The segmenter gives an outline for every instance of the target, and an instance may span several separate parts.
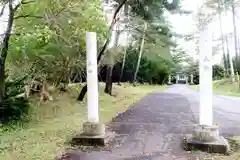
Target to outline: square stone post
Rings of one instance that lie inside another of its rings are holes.
[[[188,83],[188,76],[184,75],[186,82],[187,85]]]
[[[99,100],[98,81],[97,60],[97,40],[96,33],[94,32],[87,32],[86,35],[86,40],[87,62],[87,91],[88,89],[87,95],[87,99],[88,117],[87,121],[83,125],[83,129],[82,134],[79,135],[72,139],[74,144],[89,145],[104,145],[106,141],[105,129],[105,125],[99,122]]]
[[[192,73],[190,76],[190,85],[193,85],[194,84],[193,79],[194,78]]]
[[[239,84],[239,75],[237,71],[236,74],[236,80]]]
[[[169,73],[168,80],[168,85],[172,85],[171,80],[171,75]]]
[[[176,84],[178,84],[179,78],[179,74],[177,74],[176,77]]]
[[[199,65],[200,81],[200,95],[199,114],[200,112],[199,119],[199,124],[193,127],[193,131],[191,136],[187,138],[187,146],[191,149],[196,148],[194,149],[199,149],[203,151],[219,153],[227,153],[229,150],[229,146],[227,141],[221,136],[219,134],[218,126],[213,125],[213,121],[212,90],[212,33],[209,27],[200,32],[200,61]]]
[[[87,85],[88,93],[87,91],[88,100],[87,98],[88,116],[88,121],[91,122],[95,123],[99,123],[99,100],[98,83],[98,79],[97,74],[98,76],[97,69],[97,46],[96,33],[94,32],[87,32],[86,34],[86,38],[87,64]]]
[[[199,75],[200,93],[200,107],[199,105],[200,111],[199,121],[200,125],[203,125],[212,126],[213,120],[212,98],[212,32],[210,32],[210,29],[206,28],[205,30],[201,31],[200,36],[200,58],[199,69],[200,77]]]

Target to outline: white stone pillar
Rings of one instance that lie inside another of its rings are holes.
[[[99,101],[98,82],[97,61],[97,37],[95,32],[87,32],[86,34],[86,38],[87,66],[87,95],[88,119],[87,121],[83,123],[82,130],[82,134],[78,135],[72,139],[72,144],[79,145],[94,145],[92,146],[101,145],[105,145],[109,139],[105,140],[106,134],[105,129],[105,125],[99,122]]]
[[[168,84],[171,84],[171,75],[169,75],[168,78]]]
[[[191,74],[190,77],[190,84],[191,84],[195,83],[193,81],[193,74]]]
[[[200,125],[203,125],[212,126],[213,120],[212,98],[212,32],[209,27],[200,32],[200,61],[199,65],[200,75],[200,112],[199,121]]]
[[[176,79],[176,84],[178,84],[179,78],[179,74],[177,74]]]
[[[237,71],[236,73],[236,79],[238,83],[239,81],[239,75]]]
[[[88,91],[87,93],[88,101],[87,99],[88,111],[88,122],[93,122],[98,123],[99,121],[99,105],[98,82],[97,63],[97,40],[96,33],[94,32],[87,32],[86,35],[86,42],[87,60],[87,87]]]
[[[212,153],[222,153],[224,154],[229,153],[230,149],[229,145],[227,141],[224,137],[220,136],[219,133],[218,126],[213,125],[213,120],[212,97],[212,31],[207,26],[206,29],[200,31],[200,36],[199,47],[200,55],[199,59],[200,61],[199,66],[200,78],[199,76],[200,86],[200,106],[199,125],[194,125],[192,136],[185,139],[186,148],[192,150],[193,148]]]

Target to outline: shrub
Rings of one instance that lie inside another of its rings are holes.
[[[20,78],[12,80],[7,79],[5,85],[5,91],[4,100],[2,104],[0,104],[0,114],[1,112],[0,118],[0,122],[3,123],[7,123],[11,121],[14,121],[21,120],[27,113],[28,115],[29,107],[30,106],[28,100],[23,97],[19,96],[20,94],[24,93],[24,84],[25,76],[24,78]]]
[[[218,80],[223,78],[224,77],[224,73],[225,71],[223,67],[218,65],[213,65],[213,80]]]

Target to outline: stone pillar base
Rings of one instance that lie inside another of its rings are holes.
[[[173,84],[168,82],[167,85],[171,85]]]
[[[195,84],[190,82],[189,85],[195,85]]]
[[[195,125],[193,129],[192,135],[187,135],[185,139],[184,140],[184,146],[186,150],[188,150],[199,149],[199,150],[211,153],[218,153],[227,154],[229,151],[230,150],[229,145],[226,139],[223,137],[219,135],[219,131],[217,126],[211,126],[199,125]]]
[[[218,126],[209,126],[201,125],[198,125],[194,126],[192,134],[192,138],[195,140],[197,140],[205,142],[210,142],[217,141],[219,137],[219,133]]]
[[[108,132],[106,133],[105,129],[105,125],[101,123],[87,122],[86,121],[83,125],[83,132],[80,134],[76,136],[72,139],[72,144],[76,145],[93,146],[102,146],[106,144],[109,141],[116,135],[113,133]]]
[[[86,122],[84,123],[83,124],[83,133],[82,133],[83,135],[94,136],[101,135],[105,134],[105,125],[101,123],[90,122]]]

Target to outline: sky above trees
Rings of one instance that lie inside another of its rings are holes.
[[[178,15],[180,14],[172,15],[169,14],[170,23],[171,22],[174,28],[174,31],[184,34],[190,34],[195,32],[196,30],[196,23],[195,25],[196,20],[195,16],[197,12],[198,6],[202,6],[203,0],[191,1],[193,0],[182,0],[182,5],[183,9],[193,11],[193,13],[189,15]],[[232,15],[231,11],[229,11],[227,17],[226,15],[222,15],[222,22],[223,32],[226,33],[232,33],[233,31],[232,19]],[[187,53],[191,55],[196,59],[199,57],[195,54],[197,54],[195,50],[196,45],[193,41],[189,41],[187,42],[183,40],[179,40],[179,42],[183,48],[187,51]],[[217,15],[214,20],[211,24],[209,24],[213,31],[214,39],[216,39],[220,37],[220,33],[219,20]],[[218,63],[222,60],[222,56],[221,49],[215,56],[214,54],[213,61],[214,63]],[[234,42],[233,38],[229,38],[230,55],[231,53],[232,57],[235,53],[234,48]],[[239,26],[240,26],[240,8],[236,7],[236,22],[237,26]],[[240,32],[240,28],[238,27],[237,28],[237,32],[239,33]]]

